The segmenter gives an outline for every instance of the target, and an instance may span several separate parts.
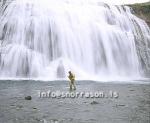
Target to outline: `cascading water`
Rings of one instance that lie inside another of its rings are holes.
[[[114,6],[101,3],[96,1],[88,0],[14,0],[1,5],[0,14],[0,39],[1,47],[0,62],[0,77],[15,77],[40,78],[40,77],[52,79],[65,78],[68,70],[71,70],[75,72],[78,79],[82,78],[87,79],[94,77],[100,78],[104,76],[111,77],[115,77],[119,76],[126,77],[132,77],[141,74],[142,68],[141,62],[142,56],[138,54],[138,47],[146,46],[149,41],[150,37],[147,36],[150,35],[149,28],[145,22],[133,15],[128,7]],[[148,51],[148,47],[144,50]]]

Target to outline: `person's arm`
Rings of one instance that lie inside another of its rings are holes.
[[[71,79],[70,74],[68,77],[70,81]]]
[[[75,81],[75,74],[73,74],[73,78]]]

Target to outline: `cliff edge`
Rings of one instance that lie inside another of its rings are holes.
[[[130,5],[126,5],[132,8],[133,10],[133,14],[134,14],[140,18],[146,21],[149,26],[150,26],[150,2],[145,2],[147,3],[139,3]]]

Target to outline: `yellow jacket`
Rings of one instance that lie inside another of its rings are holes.
[[[70,74],[68,77],[71,81],[75,80],[75,75],[74,74]]]

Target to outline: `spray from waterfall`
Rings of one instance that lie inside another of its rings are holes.
[[[150,39],[150,31],[146,23],[132,14],[129,7],[116,6],[104,4],[97,1],[87,0],[14,0],[2,5],[0,11],[0,48],[1,52],[0,57],[0,77],[33,78],[47,78],[51,79],[66,78],[67,71],[71,70],[75,72],[78,79],[84,79],[118,77],[127,77],[140,76],[143,72],[142,64],[148,64],[148,59],[141,63],[141,59],[143,59],[143,55],[139,55],[140,53],[141,47],[147,47],[146,51],[148,51],[147,45]]]

